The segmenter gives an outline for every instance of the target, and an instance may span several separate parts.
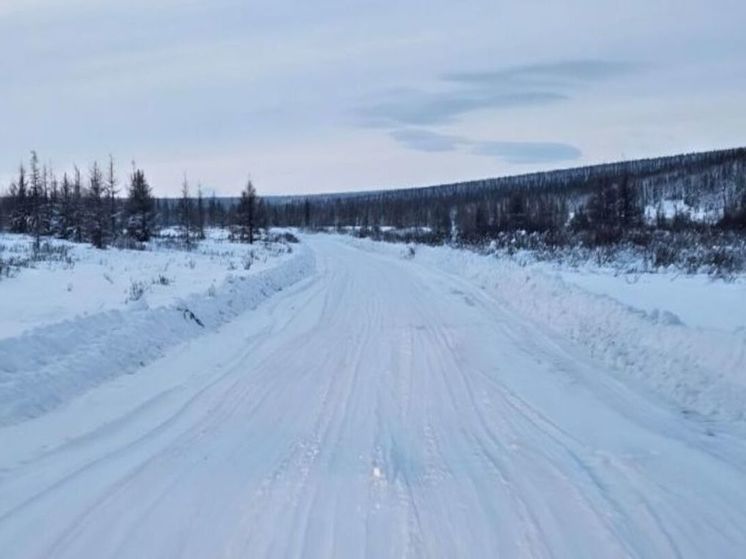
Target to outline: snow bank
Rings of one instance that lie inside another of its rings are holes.
[[[0,425],[13,423],[42,414],[106,380],[122,374],[131,373],[143,365],[160,357],[168,347],[198,336],[208,330],[214,330],[241,313],[254,308],[273,294],[309,275],[315,267],[314,254],[304,245],[296,245],[292,255],[278,259],[274,267],[233,275],[228,275],[220,286],[155,307],[149,306],[147,296],[128,305],[32,329],[19,336],[0,340]]]
[[[535,266],[522,266],[516,262],[445,247],[416,246],[413,262],[463,277],[480,286],[507,308],[535,322],[539,328],[547,328],[554,333],[570,339],[583,348],[594,358],[607,365],[623,379],[631,377],[688,413],[696,413],[715,419],[746,420],[746,329],[729,330],[732,320],[725,318],[721,329],[693,327],[683,323],[676,314],[662,308],[647,311],[635,308],[606,295],[591,292],[564,280],[560,275]],[[730,290],[732,286],[722,282],[687,284],[687,296],[694,298],[687,305],[707,307],[709,297],[721,290]],[[408,258],[410,251],[400,246],[352,238],[352,243],[361,248]],[[742,302],[730,311],[743,313],[746,302]],[[701,286],[697,294],[692,291],[696,285]],[[709,313],[710,326],[716,318]]]
[[[550,274],[558,274],[564,281],[596,294],[608,296],[628,306],[651,313],[673,313],[687,326],[726,331],[746,330],[746,278],[742,277],[726,282],[704,274],[684,274],[667,272],[640,274],[618,274],[612,270],[555,268],[538,262],[534,267],[543,268]]]

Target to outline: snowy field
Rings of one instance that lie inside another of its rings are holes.
[[[746,347],[744,282],[666,275],[625,277],[597,268],[570,269],[542,263],[522,263],[443,247],[393,245],[333,235],[304,235],[299,245],[259,248],[248,271],[241,267],[247,248],[212,240],[190,254],[163,249],[139,254],[141,266],[111,251],[99,253],[76,248],[74,268],[53,264],[0,280],[0,309],[13,308],[25,326],[6,319],[8,335],[0,346],[0,542],[3,558],[158,557],[741,557],[746,544]],[[112,267],[121,273],[92,306],[36,306],[35,319],[7,296],[24,276],[58,278],[74,287],[46,295],[48,301],[71,297]],[[127,301],[132,281],[148,285],[137,301]],[[166,272],[174,280],[166,285],[151,280]]]

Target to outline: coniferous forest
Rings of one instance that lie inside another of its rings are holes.
[[[0,200],[0,231],[32,235],[37,250],[43,238],[54,238],[89,244],[101,249],[111,246],[122,248],[137,248],[165,227],[179,227],[188,249],[192,241],[204,238],[206,227],[230,227],[240,241],[253,242],[255,231],[265,226],[265,209],[251,181],[246,184],[240,199],[217,199],[214,195],[206,201],[201,186],[193,193],[185,177],[179,198],[157,198],[143,170],[133,165],[132,171],[123,183],[118,177],[112,157],[104,169],[95,161],[85,173],[75,165],[71,174],[65,172],[59,177],[49,165],[41,164],[36,152],[32,150],[28,163],[20,163],[15,177]]]
[[[589,231],[594,242],[604,243],[617,241],[625,231],[645,225],[664,228],[707,225],[727,229],[743,229],[746,225],[746,148],[734,149],[624,162],[421,188],[414,188],[357,193],[275,198],[270,199],[270,218],[273,223],[305,227],[356,226],[365,229],[380,227],[409,228],[427,228],[435,241],[445,241],[456,237],[464,242],[477,242],[506,231],[555,232],[566,230]],[[671,202],[677,202],[676,211],[668,211]]]
[[[703,258],[722,268],[744,268],[744,238],[746,234],[746,147],[584,167],[427,187],[302,196],[259,196],[250,180],[238,198],[204,196],[201,185],[194,191],[185,178],[179,198],[156,198],[143,170],[134,167],[125,181],[118,178],[112,158],[104,166],[94,163],[84,172],[77,167],[60,177],[47,165],[41,164],[35,151],[20,168],[0,201],[0,229],[32,235],[37,246],[45,236],[91,243],[94,247],[137,246],[163,227],[180,227],[187,241],[204,237],[205,227],[231,228],[237,240],[252,242],[260,229],[272,226],[344,230],[360,236],[386,240],[474,246],[492,245],[512,250],[527,249],[548,252],[575,247],[606,247],[611,255],[614,248],[631,246],[649,252],[656,266],[672,264],[699,268]]]

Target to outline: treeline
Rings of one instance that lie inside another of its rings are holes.
[[[271,201],[269,215],[270,222],[277,225],[311,227],[355,227],[363,231],[386,227],[420,230],[434,242],[457,239],[462,242],[477,242],[509,231],[552,232],[585,231],[590,243],[614,243],[629,230],[645,227],[662,228],[701,227],[706,220],[708,226],[729,229],[746,229],[746,148],[624,162],[431,187],[347,194],[276,198]],[[696,220],[684,212],[672,216],[666,215],[665,202],[674,199],[713,218]]]
[[[741,148],[601,165],[438,186],[357,193],[260,198],[250,180],[238,198],[204,198],[200,186],[193,195],[185,178],[180,198],[154,198],[143,171],[134,167],[125,187],[120,189],[111,157],[105,170],[94,162],[84,176],[78,168],[60,178],[33,153],[27,166],[22,165],[6,196],[0,198],[0,229],[33,235],[37,242],[46,235],[101,246],[146,242],[159,228],[177,227],[187,244],[204,236],[206,227],[229,227],[235,239],[253,243],[258,230],[271,226],[292,226],[310,228],[353,227],[364,235],[391,228],[414,233],[419,241],[432,242],[481,243],[491,239],[510,239],[513,232],[537,233],[549,243],[567,244],[610,245],[632,237],[643,242],[650,231],[711,230],[741,232],[746,230],[746,148]],[[679,204],[672,214],[671,201]]]
[[[78,167],[74,167],[72,174],[64,173],[60,179],[48,165],[40,165],[36,152],[31,152],[28,169],[21,163],[17,176],[8,189],[7,195],[2,198],[1,225],[10,232],[33,235],[37,248],[42,237],[54,237],[79,242],[89,242],[99,249],[125,238],[141,242],[148,241],[154,230],[154,200],[143,170],[134,168],[129,178],[126,198],[120,198],[119,182],[116,178],[113,159],[109,160],[105,171],[96,162],[91,165],[85,177]]]
[[[206,202],[199,187],[196,196],[192,196],[188,181],[184,179],[180,199],[156,199],[143,170],[134,166],[123,189],[115,173],[114,159],[110,157],[105,170],[95,161],[84,175],[76,165],[72,172],[58,177],[50,166],[40,163],[36,152],[32,151],[28,166],[21,164],[16,177],[0,200],[0,230],[34,236],[34,248],[38,249],[43,238],[50,237],[91,244],[98,249],[110,246],[137,248],[147,241],[163,227],[177,226],[188,249],[194,241],[205,237],[205,229],[210,226],[229,227],[238,241],[254,242],[257,230],[266,222],[263,204],[250,180],[247,184],[239,199],[228,204],[218,202],[214,196]]]
[[[239,197],[217,197],[213,195],[204,199],[201,187],[198,188],[196,197],[192,197],[186,182],[182,187],[182,194],[180,198],[156,198],[155,203],[157,225],[159,229],[174,227],[183,228],[191,223],[192,230],[198,230],[203,236],[205,227],[229,229],[241,240],[252,241],[258,231],[266,228],[269,224],[266,200],[258,195],[252,181],[248,182]]]

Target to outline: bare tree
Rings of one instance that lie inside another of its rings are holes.
[[[39,168],[37,152],[32,151],[30,162],[30,183],[31,219],[31,228],[34,238],[34,250],[38,251],[40,247],[40,239],[42,231],[42,209],[43,187],[41,173]]]
[[[198,184],[197,197],[197,232],[198,236],[201,240],[205,239],[205,210],[203,197],[202,188],[201,184]]]
[[[104,248],[105,244],[105,233],[107,225],[106,212],[104,202],[104,186],[103,175],[98,165],[95,161],[90,170],[89,179],[89,187],[87,195],[86,220],[86,224],[85,228],[90,242],[97,248]]]
[[[82,178],[80,170],[77,166],[74,166],[71,212],[71,232],[73,240],[79,243],[83,241],[84,219],[85,212],[84,203],[84,193],[82,183]]]
[[[113,156],[109,155],[109,160],[107,177],[105,187],[105,194],[108,204],[108,216],[109,220],[108,227],[109,240],[113,241],[117,238],[119,233],[118,228],[118,217],[116,197],[119,191],[117,189],[117,181],[115,176]]]
[[[192,201],[190,195],[190,187],[186,175],[184,175],[181,191],[181,197],[179,203],[179,221],[182,232],[182,237],[188,250],[191,249],[192,237],[192,223],[193,219],[192,214]]]

